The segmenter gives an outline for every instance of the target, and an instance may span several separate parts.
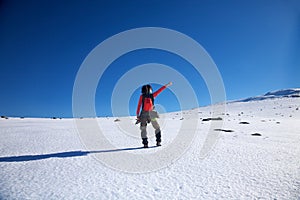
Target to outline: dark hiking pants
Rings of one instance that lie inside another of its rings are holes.
[[[141,132],[141,136],[143,140],[143,144],[148,144],[147,137],[147,124],[150,122],[155,130],[156,140],[157,142],[161,142],[161,132],[160,127],[157,121],[158,115],[156,112],[157,111],[142,111],[142,112],[140,116],[141,124],[140,128]]]

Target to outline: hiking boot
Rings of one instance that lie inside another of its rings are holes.
[[[160,131],[156,133],[156,143],[157,141],[156,145],[158,146],[161,146],[161,132]]]
[[[143,138],[142,140],[144,141],[142,142],[144,146],[144,148],[148,148],[148,142],[147,138]]]

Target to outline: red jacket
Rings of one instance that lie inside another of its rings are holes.
[[[151,99],[152,98],[145,98],[144,101],[144,106],[143,110],[146,111],[152,111],[153,109],[153,103]],[[139,100],[136,113],[137,115],[138,117],[140,113],[141,104],[142,106],[143,95],[141,95],[139,99]],[[153,93],[153,96],[154,98],[159,94],[165,89],[166,89],[166,86],[162,86],[160,89]]]

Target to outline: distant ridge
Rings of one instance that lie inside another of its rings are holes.
[[[242,102],[259,101],[268,99],[283,98],[287,98],[285,97],[294,98],[299,98],[300,96],[300,88],[292,88],[288,89],[285,89],[269,92],[265,94],[260,96],[251,97],[244,99],[231,101],[234,102]]]

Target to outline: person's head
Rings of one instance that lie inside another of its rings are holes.
[[[151,94],[152,93],[152,89],[151,85],[147,84],[148,85],[143,85],[142,88],[142,94]]]
[[[147,86],[148,90],[148,93],[151,94],[152,94],[152,89],[151,85],[148,84]]]

